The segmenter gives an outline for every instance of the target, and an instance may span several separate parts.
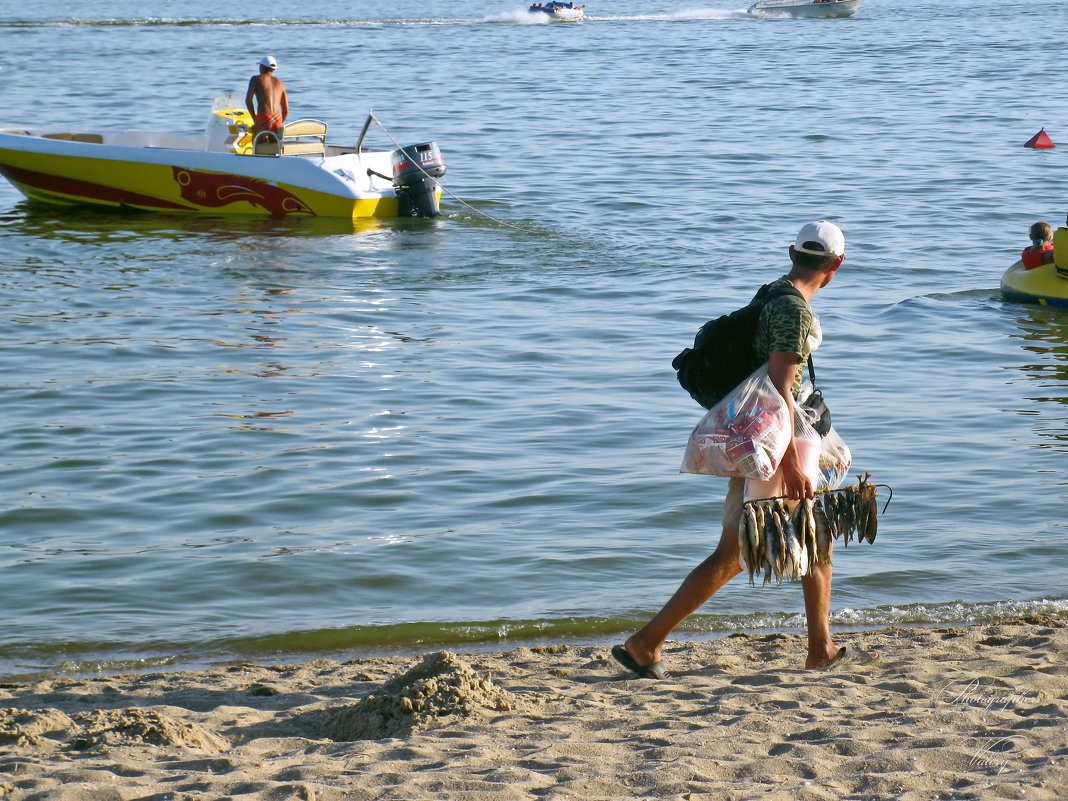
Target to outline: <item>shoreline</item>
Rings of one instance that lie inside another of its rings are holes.
[[[613,645],[647,621],[652,611],[642,615],[613,618],[600,617],[527,620],[470,621],[393,624],[370,629],[386,629],[386,638],[379,630],[368,636],[363,627],[286,632],[195,643],[174,643],[177,650],[169,653],[149,648],[136,656],[134,643],[124,649],[130,656],[100,655],[87,645],[76,649],[74,654],[64,650],[21,648],[18,660],[0,650],[0,681],[24,682],[57,677],[91,677],[117,673],[204,670],[247,662],[277,664],[321,660],[416,656],[432,649],[481,653],[564,643],[574,645]],[[925,604],[836,610],[831,615],[831,631],[837,633],[872,631],[892,627],[966,626],[1038,618],[1051,618],[1068,622],[1068,598],[1037,598],[1024,600]],[[805,632],[804,612],[766,612],[739,614],[696,614],[688,617],[675,633],[677,639],[696,642],[719,639],[735,633],[764,634]],[[394,636],[397,630],[413,626],[430,627],[430,631],[415,639]],[[48,655],[69,657],[53,663],[44,663]],[[26,653],[39,650],[37,665]],[[304,647],[284,647],[289,641],[300,641]]]
[[[653,683],[627,676],[602,644],[569,644],[327,660],[281,665],[244,663],[194,670],[0,682],[0,799],[54,798],[75,801],[105,798],[201,801],[239,794],[248,799],[593,799],[698,797],[812,799],[1054,799],[1068,777],[1068,623],[1058,618],[1031,618],[950,626],[899,626],[837,633],[838,644],[881,652],[876,664],[803,671],[804,635],[779,632],[669,641],[664,656],[670,679]]]

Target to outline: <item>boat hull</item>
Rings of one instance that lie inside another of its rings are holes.
[[[0,173],[31,200],[58,205],[84,204],[170,212],[346,218],[395,217],[399,206],[391,182],[365,177],[369,166],[387,175],[390,171],[388,151],[309,157],[298,156],[264,157],[215,152],[101,144],[90,141],[55,140],[41,136],[0,133]],[[95,135],[82,135],[84,139],[103,138]]]
[[[851,16],[863,5],[864,0],[828,0],[828,2],[812,2],[812,0],[760,0],[748,9],[748,14],[767,17],[810,18],[843,18]]]
[[[549,17],[550,21],[557,22],[573,22],[582,20],[584,16],[584,10],[577,8],[570,9],[564,8],[550,11],[545,9],[539,10],[533,10],[529,13],[538,14],[543,14]]]
[[[1001,291],[1005,299],[1011,301],[1063,307],[1068,307],[1068,279],[1059,277],[1053,264],[1042,265],[1031,270],[1024,269],[1022,262],[1018,262],[1006,271],[1001,280]]]

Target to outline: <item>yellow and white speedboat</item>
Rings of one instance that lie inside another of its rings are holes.
[[[362,143],[375,117],[370,114],[355,146],[345,147],[326,143],[327,125],[317,120],[299,120],[285,125],[280,143],[260,133],[255,143],[250,134],[252,121],[247,111],[233,106],[219,98],[203,135],[84,129],[0,129],[0,173],[31,200],[63,205],[80,204],[174,212],[206,212],[216,214],[295,215],[341,218],[370,218],[438,215],[441,190],[435,179],[445,174],[445,166],[435,142],[428,142],[392,150],[370,150]]]
[[[1001,291],[1006,300],[1053,306],[1068,307],[1068,277],[1059,276],[1056,264],[1045,264],[1029,270],[1025,269],[1022,262],[1018,261],[1006,271],[1001,280]]]

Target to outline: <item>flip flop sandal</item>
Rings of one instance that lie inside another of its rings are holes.
[[[660,661],[644,665],[639,665],[622,644],[612,647],[612,655],[617,662],[641,678],[661,680],[669,677]]]
[[[832,670],[842,667],[869,664],[875,662],[878,658],[878,653],[865,652],[857,648],[842,646],[835,658],[825,666],[825,669]]]

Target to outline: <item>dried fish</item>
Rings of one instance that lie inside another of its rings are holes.
[[[832,492],[822,495],[818,504],[824,510],[824,521],[828,529],[829,535],[836,539],[838,535],[836,521],[836,494]]]
[[[858,538],[873,544],[877,531],[877,519],[878,511],[876,498],[877,494],[876,487],[868,482],[871,473],[865,473],[864,477],[860,479],[858,486]]]
[[[858,541],[865,541],[867,528],[868,508],[864,495],[862,485],[856,494],[854,501],[855,507],[855,515],[857,522],[857,537]]]
[[[770,583],[772,575],[774,571],[775,558],[774,556],[776,549],[774,542],[775,538],[773,531],[773,526],[769,518],[764,533],[764,565],[765,567],[763,581],[763,585]]]
[[[770,524],[767,528],[766,547],[766,560],[777,580],[781,582],[782,578],[784,555],[784,544],[780,518],[777,508],[772,507],[770,516]]]
[[[750,548],[754,556],[755,564],[752,570],[758,574],[761,566],[765,560],[763,540],[764,522],[765,517],[763,508],[760,504],[756,504],[749,506],[753,511],[756,526],[750,533]]]
[[[790,512],[784,501],[780,498],[777,502],[777,510],[782,538],[781,563],[783,578],[790,578],[796,575],[795,549],[796,545],[796,534],[793,529]]]
[[[737,537],[739,552],[739,567],[750,572],[750,576],[753,569],[752,555],[749,551],[748,547],[751,524],[750,519],[751,517],[750,508],[743,506],[739,521]]]
[[[804,511],[806,523],[808,531],[814,533],[815,529],[815,499],[805,499],[801,505]]]
[[[831,545],[832,539],[831,530],[823,504],[817,501],[814,508],[815,522],[816,551],[817,555],[816,563],[820,565],[826,565],[831,563]],[[831,496],[824,496],[825,499]]]
[[[877,532],[877,487],[869,482],[870,474],[858,477],[858,485],[820,492],[815,499],[803,499],[795,504],[780,497],[745,502],[739,533],[740,557],[748,571],[751,585],[763,573],[763,584],[769,584],[773,577],[779,582],[804,577],[817,566],[831,564],[833,540],[841,540],[843,547],[853,540],[873,542]]]
[[[764,572],[763,584],[767,584],[770,580],[770,575],[767,571],[766,556],[766,538],[767,532],[765,511],[762,504],[757,501],[748,501],[743,508],[751,510],[755,524],[749,532],[749,549],[753,555],[754,561],[752,568],[751,583],[755,583],[757,578]]]
[[[757,522],[753,507],[744,507],[739,529],[739,543],[740,553],[745,563],[745,567],[748,573],[751,584],[755,584],[755,575],[758,568],[758,563],[756,555],[752,547],[753,538],[756,536]]]
[[[844,547],[852,540],[856,529],[854,488],[852,486],[842,487],[842,496],[838,505],[838,528]]]
[[[798,547],[795,556],[796,567],[795,576],[802,577],[808,574],[810,561],[808,548],[809,530],[809,517],[807,509],[807,505],[812,503],[809,499],[803,499],[795,506],[792,516],[793,529],[797,539]]]
[[[876,537],[878,525],[877,517],[878,515],[878,506],[874,490],[866,503],[868,508],[866,523],[864,532],[865,538],[869,544],[874,543]]]
[[[879,502],[875,500],[876,496],[874,489],[867,501],[868,507],[868,511],[867,526],[864,535],[867,540],[869,545],[875,541],[875,535],[879,533]]]
[[[816,503],[814,499],[809,499],[806,503],[805,511],[807,520],[807,535],[806,548],[808,564],[808,572],[811,572],[812,567],[817,564],[818,552],[818,546],[816,534],[816,530],[815,511]]]

